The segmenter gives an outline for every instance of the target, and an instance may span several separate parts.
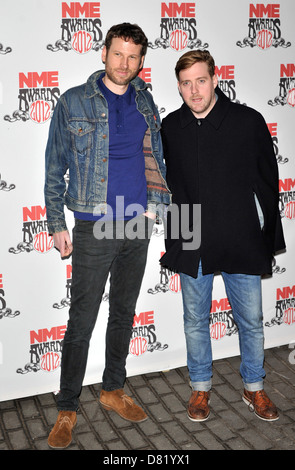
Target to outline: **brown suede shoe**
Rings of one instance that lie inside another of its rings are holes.
[[[255,392],[250,392],[244,389],[243,401],[248,405],[249,410],[254,412],[256,416],[263,420],[270,421],[274,421],[279,419],[278,410],[274,404],[269,398],[266,393],[263,389]]]
[[[108,410],[112,410],[116,412],[120,416],[124,419],[134,422],[141,422],[146,420],[147,416],[145,412],[140,407],[135,404],[131,398],[124,393],[123,389],[118,389],[120,390],[108,391],[102,390],[100,396],[100,402],[104,409]]]
[[[207,420],[210,414],[209,404],[210,402],[210,393],[202,391],[193,391],[189,401],[187,411],[189,419],[193,421],[201,422]]]
[[[68,447],[72,440],[72,430],[76,424],[77,420],[76,416],[76,412],[70,411],[60,411],[56,422],[48,438],[48,444],[51,448],[58,449],[62,449]]]

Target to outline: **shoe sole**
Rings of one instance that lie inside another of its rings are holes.
[[[72,441],[72,439],[66,446],[60,447],[53,446],[48,443],[49,448],[56,450],[62,450],[68,448]]]
[[[258,414],[254,408],[249,411],[255,412],[253,413],[260,419],[264,421],[270,422],[275,421],[279,419],[279,416],[274,418],[265,418]],[[250,401],[244,396],[242,396],[242,399],[247,406],[251,405],[251,401]]]
[[[103,408],[108,411],[113,411],[118,414],[121,418],[127,421],[135,423],[140,423],[145,421],[149,418],[147,416],[140,420],[133,420],[128,418],[121,414],[120,413],[119,411],[112,407],[103,403],[100,399],[99,401],[100,403]]]
[[[208,419],[210,415],[210,411],[208,415],[208,416],[204,418],[199,419],[193,418],[187,413],[188,418],[193,422],[203,422],[207,420],[208,420]]]

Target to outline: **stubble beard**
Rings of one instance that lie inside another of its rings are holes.
[[[132,80],[138,75],[139,69],[132,73],[129,70],[123,71],[127,73],[127,77],[120,77],[116,75],[116,70],[106,67],[105,70],[106,75],[110,81],[117,85],[122,86],[128,85],[130,82]]]

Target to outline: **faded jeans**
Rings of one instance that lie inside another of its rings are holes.
[[[245,389],[252,392],[263,389],[263,380],[265,373],[263,368],[264,356],[264,342],[261,285],[261,277],[256,275],[230,274],[222,272],[223,279],[228,299],[231,305],[235,322],[238,328],[241,362],[240,371]],[[184,312],[184,327],[187,349],[187,364],[189,371],[192,389],[202,391],[210,391],[212,383],[212,357],[211,340],[209,326],[209,320],[212,296],[213,274],[203,275],[200,261],[198,276],[196,279],[185,274],[180,273]]]
[[[140,290],[145,268],[150,235],[151,235],[153,221],[142,215],[138,219],[145,222],[145,236],[141,238],[130,239],[126,234],[124,221],[119,237],[97,239],[93,234],[94,222],[76,220],[73,233],[72,276],[71,301],[67,330],[65,334],[62,353],[60,388],[57,405],[59,410],[76,411],[86,369],[89,345],[107,280],[110,273],[109,314],[106,334],[105,365],[102,388],[106,391],[110,391],[123,388],[126,377],[125,365],[131,336],[136,304]]]

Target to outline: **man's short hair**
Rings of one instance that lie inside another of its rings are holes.
[[[141,56],[146,56],[148,41],[146,36],[140,27],[136,24],[131,24],[127,22],[112,26],[107,33],[105,40],[105,44],[107,51],[110,49],[112,40],[114,38],[121,38],[126,41],[131,40],[137,45],[141,45],[142,47],[141,52]]]
[[[198,62],[203,62],[207,63],[210,77],[211,76],[212,78],[215,74],[215,62],[213,58],[208,50],[195,50],[184,53],[179,59],[175,67],[175,72],[178,82],[179,80],[179,75],[180,71],[189,68]]]

